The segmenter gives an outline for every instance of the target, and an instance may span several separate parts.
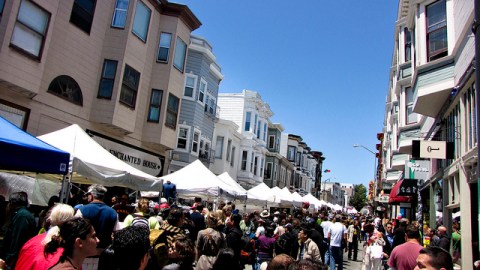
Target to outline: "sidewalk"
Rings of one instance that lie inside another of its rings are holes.
[[[363,246],[364,242],[362,242],[357,245],[359,246],[358,249],[357,259],[356,261],[348,260],[348,252],[344,252],[343,255],[343,265],[345,270],[357,270],[364,269],[363,262]]]

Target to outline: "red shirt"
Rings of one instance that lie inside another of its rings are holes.
[[[44,255],[44,247],[41,243],[46,236],[46,233],[42,233],[32,238],[24,244],[20,251],[18,260],[16,264],[15,268],[24,270],[25,269],[48,269],[59,261],[59,259],[63,252],[63,248],[58,248],[56,252],[52,254],[48,254],[46,258]]]

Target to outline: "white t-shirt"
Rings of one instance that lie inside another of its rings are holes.
[[[341,247],[341,242],[345,235],[347,231],[345,225],[342,225],[344,224],[340,222],[336,222],[329,226],[328,236],[329,234],[330,236],[330,246]]]
[[[328,238],[328,233],[329,227],[333,224],[332,222],[327,220],[328,221],[324,221],[321,223],[321,227],[323,228],[324,237],[327,238]]]

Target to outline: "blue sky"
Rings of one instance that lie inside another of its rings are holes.
[[[367,184],[374,174],[374,155],[363,149],[353,148],[353,144],[360,144],[375,151],[377,133],[382,132],[394,38],[394,25],[397,13],[398,0],[371,0],[367,1],[347,0],[315,0],[295,1],[247,0],[243,1],[221,0],[178,0],[174,2],[187,4],[202,23],[201,27],[192,33],[209,40],[224,76],[219,92],[230,93],[248,89],[257,91],[270,106],[275,115],[270,119],[285,126],[285,132],[300,135],[312,149],[323,152],[325,157],[324,168],[332,170],[322,178],[332,177],[331,181],[358,184]]]

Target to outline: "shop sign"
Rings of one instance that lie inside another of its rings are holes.
[[[164,160],[163,156],[157,155],[143,151],[137,148],[113,141],[106,136],[97,133],[89,130],[86,132],[98,143],[113,155],[133,167],[153,176],[161,176],[163,165]]]
[[[385,195],[381,196],[378,196],[376,200],[377,201],[381,203],[388,203],[389,199],[389,195]]]
[[[445,159],[453,159],[453,153],[454,147],[453,143],[444,141],[432,141],[416,140],[412,140],[412,156],[415,158],[422,158]]]
[[[430,174],[430,160],[409,160],[411,161],[406,161],[405,168],[405,176],[411,179],[423,180],[425,181],[429,178]]]
[[[416,196],[418,191],[418,181],[415,179],[404,179],[401,184],[398,190],[398,194],[396,195],[403,196]]]

